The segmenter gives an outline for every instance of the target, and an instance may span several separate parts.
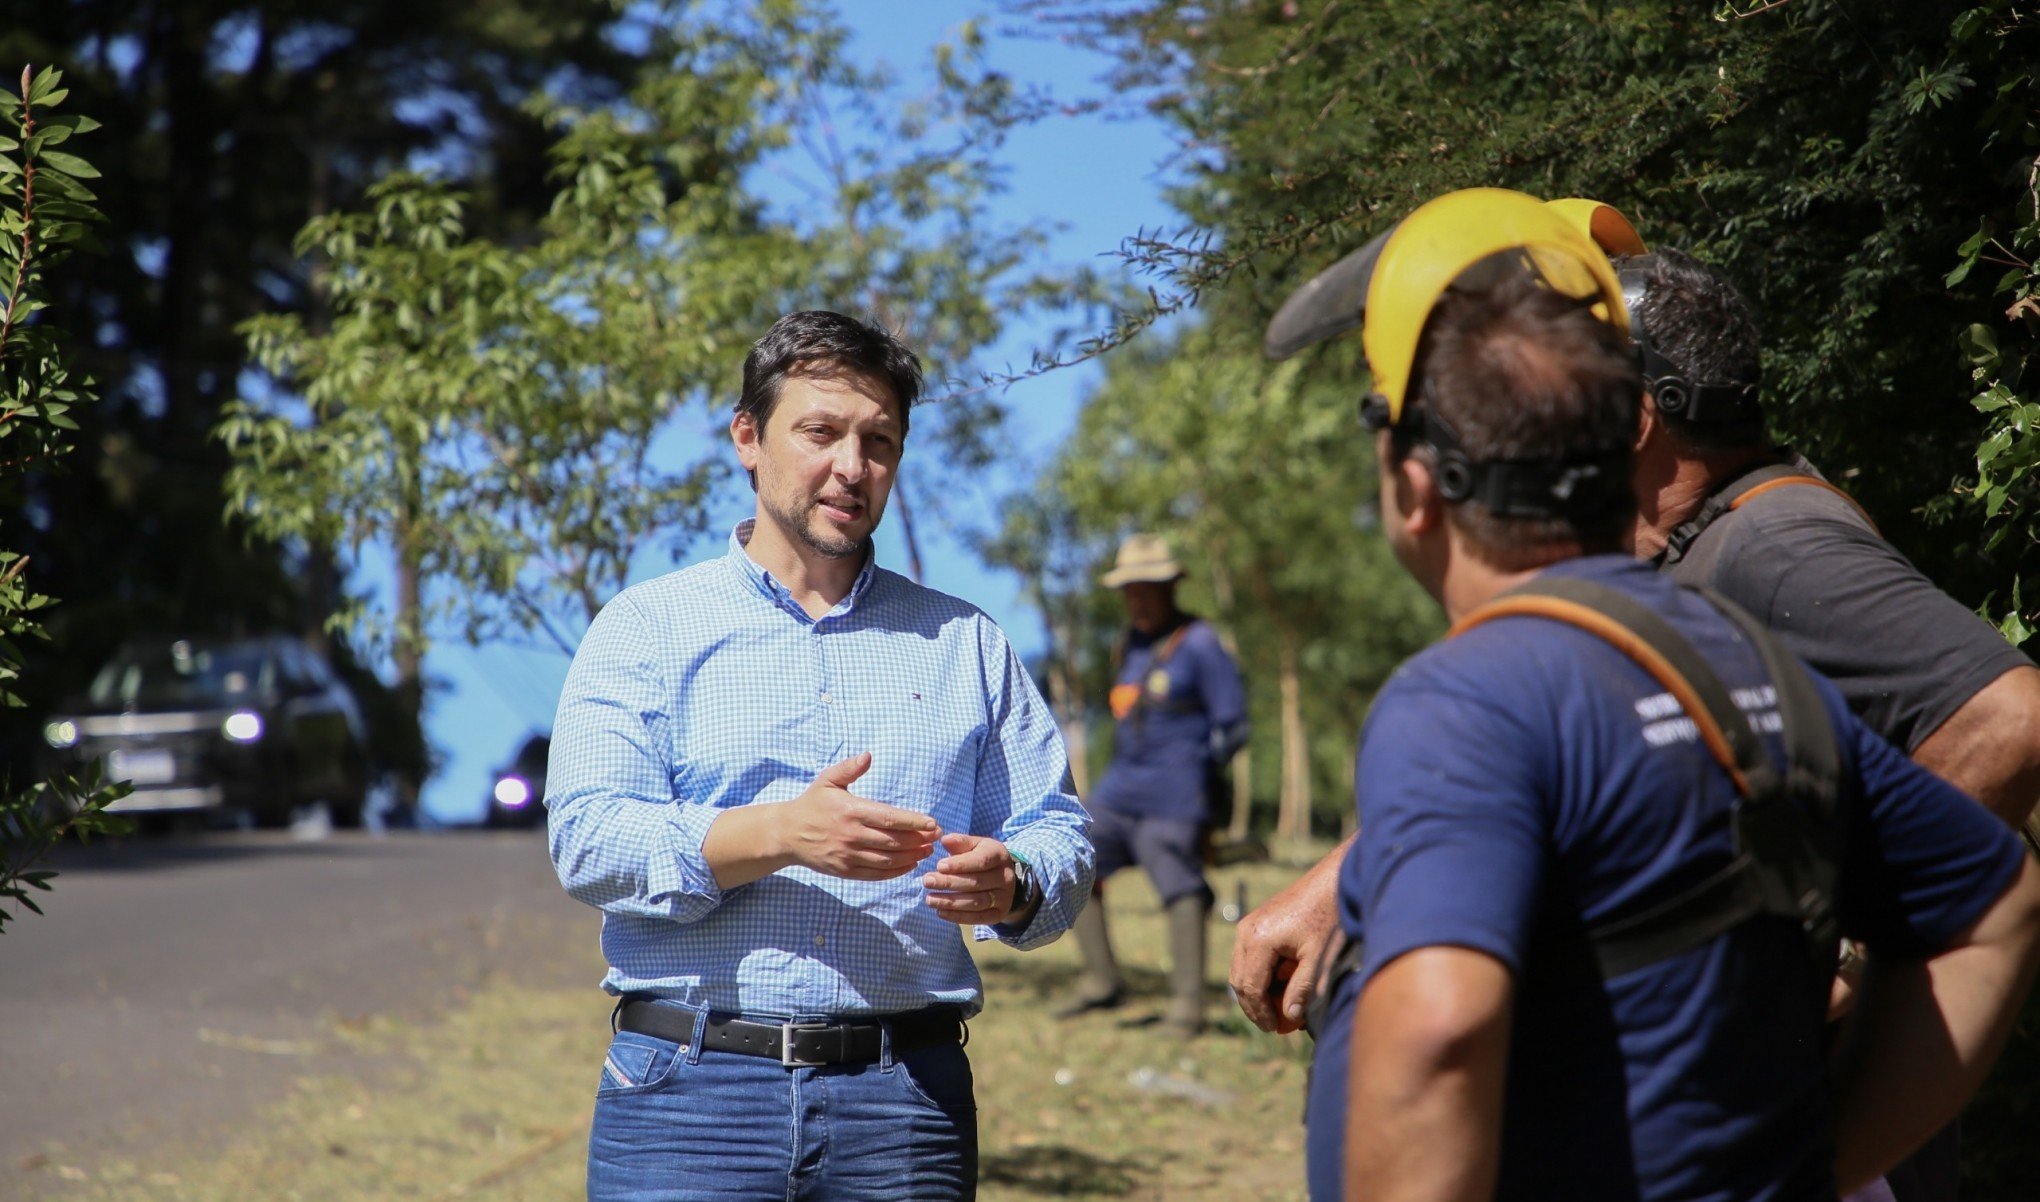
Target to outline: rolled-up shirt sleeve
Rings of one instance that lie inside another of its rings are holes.
[[[1095,851],[1088,835],[1089,817],[1070,786],[1065,745],[1051,711],[1003,635],[988,623],[984,655],[989,728],[981,748],[973,810],[973,833],[996,837],[1017,857],[1028,863],[1043,894],[1039,907],[1023,928],[1005,924],[976,926],[974,934],[978,941],[997,939],[1019,950],[1050,943],[1070,927],[1090,895],[1095,871]]]
[[[701,919],[724,899],[703,853],[704,838],[720,809],[674,795],[672,693],[643,615],[626,592],[610,602],[596,617],[578,649],[561,694],[550,747],[546,799],[550,852],[559,878],[569,895],[608,913],[686,923]]]

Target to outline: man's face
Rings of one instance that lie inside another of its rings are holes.
[[[733,420],[731,430],[742,465],[756,476],[760,518],[774,523],[787,538],[827,558],[860,555],[882,517],[903,447],[898,401],[884,380],[846,370],[825,375],[786,377],[762,431],[747,414]]]
[[[1122,586],[1122,594],[1130,625],[1143,633],[1149,633],[1160,629],[1174,612],[1174,600],[1175,582],[1133,582]]]

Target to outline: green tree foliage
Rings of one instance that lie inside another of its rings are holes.
[[[1431,4],[1266,0],[1219,6],[1160,0],[1136,6],[1048,2],[1035,10],[1122,49],[1121,82],[1179,126],[1191,152],[1179,207],[1206,235],[1136,238],[1131,253],[1168,282],[1158,301],[1193,293],[1211,311],[1258,323],[1297,282],[1435,194],[1464,186],[1500,184],[1547,196],[1592,195],[1623,207],[1650,241],[1682,246],[1725,269],[1751,296],[1767,334],[1766,385],[1778,432],[1843,480],[1921,567],[1972,603],[2006,594],[2033,548],[2033,507],[2011,504],[2022,408],[2001,407],[1993,430],[1962,400],[1976,393],[1957,338],[1974,324],[2017,336],[2011,362],[2020,360],[2031,332],[2004,316],[2020,285],[1997,279],[2033,258],[2016,240],[2031,215],[2033,17],[2016,6],[1885,5],[1842,0],[1790,0],[1723,11],[1681,3],[1520,5],[1484,0]],[[1990,269],[1952,276],[1953,251],[1980,230]],[[1987,462],[1981,505],[1969,503],[1981,442]],[[1987,381],[2008,377],[1980,341]],[[1346,366],[1350,347],[1318,352]],[[1986,529],[1995,503],[2002,534]]]
[[[1066,285],[1025,269],[1041,231],[992,227],[984,205],[997,184],[992,155],[1019,101],[1005,80],[977,66],[975,32],[942,53],[935,94],[895,108],[892,79],[847,64],[844,28],[808,4],[770,0],[663,12],[629,96],[598,107],[549,100],[536,106],[556,132],[553,205],[527,238],[492,240],[467,228],[467,197],[420,174],[398,173],[373,186],[366,205],[311,222],[299,247],[327,264],[330,313],[322,328],[288,312],[248,323],[250,351],[279,386],[252,392],[230,409],[218,432],[235,460],[228,481],[233,512],[263,536],[308,547],[394,552],[398,598],[394,613],[363,601],[339,616],[392,646],[412,705],[428,639],[449,629],[469,639],[540,632],[565,649],[648,548],[681,553],[708,522],[729,457],[721,430],[746,348],[780,313],[809,306],[870,313],[899,326],[922,353],[937,391],[967,377],[975,354],[1019,308],[1066,294]],[[940,445],[916,464],[978,462],[1001,416],[986,394],[960,387],[915,421],[915,439]],[[768,204],[765,178],[808,189],[799,205]]]
[[[88,181],[99,174],[69,140],[99,127],[90,117],[54,113],[68,95],[60,73],[48,67],[37,75],[24,67],[18,95],[0,90],[0,219],[0,489],[11,517],[27,472],[46,468],[69,451],[78,426],[73,411],[96,400],[90,380],[76,376],[56,328],[40,317],[50,308],[45,272],[65,260],[74,248],[97,246],[91,227],[101,222]],[[35,866],[67,832],[82,837],[125,830],[128,821],[104,810],[128,791],[125,785],[102,783],[96,764],[80,778],[61,776],[22,787],[0,779],[0,901],[41,912],[30,891],[47,891],[55,871]],[[23,641],[46,637],[40,622],[53,599],[32,589],[27,580],[30,559],[17,551],[0,551],[0,705],[21,707],[15,687],[23,672]],[[12,915],[0,905],[0,931]]]
[[[209,432],[240,385],[246,350],[236,326],[257,312],[296,311],[316,327],[325,313],[320,262],[296,254],[293,238],[309,219],[356,203],[377,175],[418,161],[435,164],[470,189],[469,228],[494,236],[530,228],[545,206],[548,131],[522,104],[541,86],[591,106],[615,97],[634,62],[629,21],[620,8],[581,0],[336,0],[316,5],[284,0],[221,4],[203,0],[0,0],[0,61],[59,62],[80,107],[108,122],[95,155],[111,253],[75,263],[52,283],[51,299],[74,318],[77,365],[100,381],[106,400],[78,415],[91,470],[33,474],[24,486],[29,522],[11,544],[32,554],[45,587],[68,601],[51,619],[52,644],[33,652],[22,720],[0,721],[0,756],[23,757],[39,742],[40,713],[81,687],[119,642],[135,634],[294,631],[316,637],[338,594],[339,576],[299,547],[275,547],[220,521],[221,484],[229,458]],[[416,728],[391,720],[379,685],[339,644],[329,648],[380,729],[380,758],[415,764],[422,756]]]
[[[1307,835],[1313,804],[1332,819],[1349,809],[1352,741],[1374,692],[1400,660],[1439,631],[1435,608],[1395,564],[1379,534],[1373,446],[1355,419],[1350,383],[1262,358],[1255,335],[1212,324],[1132,344],[1109,356],[1104,384],[1087,401],[1076,428],[1041,487],[1070,511],[1068,530],[1092,550],[1082,578],[1061,585],[1092,590],[1096,567],[1121,535],[1140,528],[1165,533],[1186,559],[1185,601],[1233,636],[1248,685],[1255,728],[1254,794],[1279,798],[1278,832],[1289,839]],[[1117,607],[1094,596],[1084,609],[1081,594],[1065,596],[1056,608],[1066,628],[1102,614],[1115,626]],[[1100,697],[1110,668],[1087,659],[1090,697]]]
[[[1991,99],[1978,124],[1983,153],[2000,166],[2001,201],[1980,213],[1976,232],[1958,248],[1958,260],[1944,282],[1948,288],[1963,287],[1973,274],[1991,281],[1991,294],[2003,313],[1984,315],[1961,335],[1977,391],[1971,403],[1987,422],[1977,453],[1973,500],[1989,525],[1986,545],[1994,560],[2012,567],[2012,586],[1994,596],[2005,636],[2021,644],[2035,632],[2034,611],[2018,581],[2034,567],[2033,545],[2040,532],[2040,459],[2040,390],[2025,372],[2040,351],[2040,161],[2040,84],[2033,72],[2034,54],[2040,52],[2040,17],[1999,4],[1964,11],[1951,26],[1946,60],[1936,71],[1922,71],[1907,99],[1921,108],[1937,107],[1972,89]]]

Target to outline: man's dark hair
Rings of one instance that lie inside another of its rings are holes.
[[[1430,317],[1414,363],[1414,378],[1421,382],[1420,403],[1451,426],[1468,460],[1475,465],[1499,462],[1604,465],[1587,502],[1560,516],[1503,516],[1475,499],[1449,506],[1448,517],[1489,562],[1510,569],[1546,563],[1553,549],[1575,547],[1585,553],[1620,550],[1634,520],[1635,498],[1629,475],[1642,393],[1642,379],[1627,340],[1582,303],[1520,276],[1490,289],[1445,295]]]
[[[887,384],[898,402],[901,437],[908,431],[911,407],[919,400],[924,380],[919,359],[900,339],[884,329],[835,312],[813,310],[790,313],[777,320],[752,348],[744,363],[742,388],[735,412],[750,415],[762,432],[787,378],[803,376],[826,377],[848,372],[867,375]]]
[[[1646,287],[1632,317],[1651,344],[1694,387],[1753,384],[1761,379],[1761,338],[1755,319],[1740,293],[1726,278],[1677,248],[1661,248],[1652,254],[1620,261],[1618,269],[1641,271]],[[1767,443],[1760,420],[1733,423],[1670,421],[1667,429],[1690,448],[1703,451],[1738,450]]]

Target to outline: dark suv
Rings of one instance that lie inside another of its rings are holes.
[[[129,643],[96,675],[86,697],[45,723],[44,739],[67,768],[104,756],[109,779],[131,781],[134,792],[111,808],[128,812],[248,812],[259,825],[284,825],[297,807],[323,801],[338,826],[360,824],[369,778],[363,722],[354,698],[321,656],[295,637],[267,636],[241,639],[180,639]]]

